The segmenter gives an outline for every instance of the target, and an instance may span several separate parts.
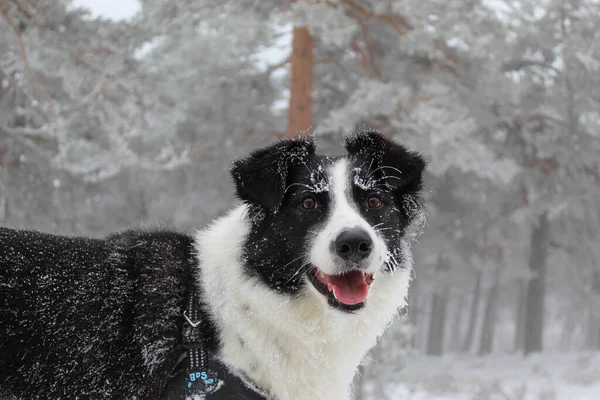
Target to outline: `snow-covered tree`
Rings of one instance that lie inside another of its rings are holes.
[[[124,21],[97,20],[63,0],[36,2],[11,0],[0,2],[0,223],[70,233],[101,233],[133,225],[166,221],[184,229],[196,227],[230,207],[229,160],[269,141],[311,127],[321,150],[339,152],[343,133],[372,127],[423,153],[429,162],[427,191],[428,223],[418,244],[414,245],[416,265],[407,318],[394,325],[364,366],[358,392],[382,398],[411,353],[408,342],[418,351],[445,352],[537,351],[544,348],[600,347],[600,255],[596,246],[600,232],[600,121],[598,88],[600,84],[600,6],[596,0],[340,0],[318,1],[197,0],[192,2],[142,0],[139,15]],[[294,71],[294,31],[310,39],[297,49],[307,64]]]

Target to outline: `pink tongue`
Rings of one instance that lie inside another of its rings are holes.
[[[354,305],[364,301],[367,296],[369,287],[366,280],[366,276],[361,272],[357,271],[353,271],[342,275],[329,277],[329,281],[333,289],[334,294],[337,300],[347,305]]]

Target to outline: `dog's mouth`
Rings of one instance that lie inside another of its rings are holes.
[[[327,297],[330,305],[336,308],[346,311],[355,311],[364,307],[370,286],[374,279],[373,274],[368,274],[358,270],[352,270],[342,274],[332,275],[328,275],[324,273],[317,268],[313,268],[308,274],[309,280],[320,293]]]

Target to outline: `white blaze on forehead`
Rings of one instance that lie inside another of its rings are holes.
[[[332,219],[335,220],[337,218],[342,219],[341,224],[345,224],[349,228],[366,224],[366,222],[360,215],[356,207],[351,198],[350,175],[349,177],[350,170],[348,166],[348,160],[343,158],[336,161],[332,166],[329,172],[329,178],[332,188],[331,195]]]
[[[341,158],[333,163],[328,169],[328,175],[330,187],[329,195],[330,207],[329,216],[325,224],[315,238],[310,253],[311,262],[324,273],[329,274],[339,273],[336,263],[336,257],[332,250],[331,245],[343,230],[358,227],[364,229],[371,236],[374,246],[369,262],[370,266],[366,272],[376,272],[380,270],[387,251],[386,244],[359,212],[360,205],[353,199],[350,175],[351,171],[347,158]]]

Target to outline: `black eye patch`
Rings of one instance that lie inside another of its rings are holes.
[[[407,179],[402,176],[403,175],[401,171],[397,171],[394,167],[381,167],[373,168],[373,159],[369,165],[363,164],[352,168],[351,175],[351,184],[355,187],[365,192],[389,192],[401,187],[403,182]]]
[[[379,189],[385,191],[396,191],[401,190],[405,193],[411,193],[418,194],[422,187],[422,175],[426,165],[422,157],[417,153],[409,151],[399,144],[385,138],[381,134],[374,132],[365,132],[349,138],[345,141],[345,146],[353,161],[354,166],[351,175],[353,184],[365,190]]]
[[[231,173],[235,184],[238,197],[248,204],[261,207],[266,210],[277,211],[288,187],[288,182],[292,181],[290,177],[291,168],[305,166],[314,154],[316,145],[310,140],[285,140],[268,147],[254,151],[245,159],[235,161]]]

